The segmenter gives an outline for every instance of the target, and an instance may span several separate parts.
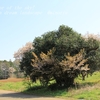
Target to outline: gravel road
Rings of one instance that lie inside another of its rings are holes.
[[[44,97],[40,97],[32,95],[31,95],[20,93],[15,92],[11,91],[0,90],[0,100],[65,100],[63,99],[58,98]]]

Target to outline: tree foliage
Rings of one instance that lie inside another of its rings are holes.
[[[23,56],[20,63],[20,67],[25,73],[25,74],[29,76],[33,81],[34,82],[38,79],[43,83],[48,84],[50,80],[54,79],[58,85],[70,86],[71,85],[74,83],[74,79],[79,75],[81,75],[83,80],[84,80],[85,76],[89,70],[89,68],[91,72],[93,72],[99,69],[100,69],[99,65],[100,65],[99,61],[100,53],[100,40],[92,37],[84,37],[82,36],[71,28],[67,26],[61,25],[58,29],[58,30],[48,32],[39,37],[36,37],[33,42],[33,45],[34,49],[30,51],[23,53]],[[52,49],[53,48],[55,49]]]
[[[14,53],[14,58],[18,60],[21,60],[23,58],[23,54],[26,52],[31,51],[29,50],[33,49],[32,43],[30,42],[28,42],[24,45],[26,46],[21,47],[23,48],[18,49],[18,51]]]
[[[77,54],[73,56],[70,56],[69,52],[68,55],[65,55],[65,59],[64,59],[61,61],[60,61],[56,58],[54,56],[55,50],[53,47],[53,49],[48,51],[47,54],[46,54],[42,52],[41,51],[40,56],[38,56],[33,52],[32,52],[34,59],[32,59],[32,63],[31,64],[33,67],[33,73],[32,71],[30,78],[31,76],[31,79],[35,82],[38,78],[42,83],[42,84],[46,85],[48,84],[50,80],[55,80],[57,85],[60,86],[64,86],[68,87],[73,85],[74,83],[74,79],[80,75],[81,75],[83,80],[84,80],[86,75],[87,75],[89,70],[91,69],[88,68],[88,64],[86,64],[87,60],[87,59],[84,58],[84,50],[82,50]]]
[[[11,60],[9,61],[3,60],[5,61],[0,61],[0,79],[5,79],[9,77],[10,77],[10,68],[14,68],[13,62]]]
[[[34,52],[37,54],[41,53],[41,51],[45,53],[47,53],[47,51],[53,47],[57,48],[56,49],[56,53],[54,54],[58,57],[56,58],[62,59],[64,54],[68,52],[69,52],[74,55],[74,54],[78,53],[84,44],[84,40],[81,36],[81,35],[76,32],[71,28],[67,26],[62,25],[62,27],[61,25],[57,31],[46,32],[48,33],[44,34],[40,37],[35,38],[33,42],[34,48],[35,48]]]

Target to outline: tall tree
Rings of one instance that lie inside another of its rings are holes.
[[[65,59],[65,54],[66,56],[69,51],[70,57],[75,58],[73,57],[79,53],[81,49],[84,49],[84,59],[88,59],[87,63],[89,64],[88,66],[92,71],[93,72],[100,68],[99,65],[98,67],[96,63],[97,61],[99,62],[99,59],[100,53],[99,54],[100,41],[97,40],[97,39],[89,37],[87,38],[85,38],[71,28],[67,26],[63,25],[62,25],[55,31],[51,31],[46,33],[39,37],[36,37],[33,42],[33,44],[34,50],[32,50],[28,52],[24,53],[22,59],[20,63],[20,68],[27,74],[25,75],[29,75],[32,80],[35,81],[37,76],[39,76],[41,72],[42,71],[37,68],[39,67],[34,67],[38,65],[39,66],[41,65],[43,70],[46,70],[51,73],[50,68],[53,66],[55,66],[55,63],[53,63],[50,65],[47,64],[49,63],[44,64],[43,60],[40,55],[48,55],[48,51],[54,47],[56,50],[53,55],[54,59],[58,61],[53,61],[56,62],[57,62],[58,66],[62,66],[62,69],[65,65],[58,63],[61,62]],[[37,61],[36,59],[34,60],[33,61],[33,66],[31,63],[32,61],[30,60],[35,58],[32,55],[32,51],[36,54],[35,55],[41,60]],[[56,74],[53,74],[53,78],[55,75],[55,80],[58,81],[59,78],[58,78]],[[44,75],[43,79],[45,80],[45,78],[49,80],[45,72]],[[62,82],[60,82],[56,82],[60,84],[66,79],[62,78],[60,79],[63,79]],[[55,73],[57,72],[57,73],[59,72],[57,68],[59,67],[55,67],[56,70]],[[77,62],[75,65],[73,62],[74,69],[76,65],[77,66],[78,66]],[[66,65],[66,67],[70,67],[70,65]],[[36,71],[37,74],[32,74]],[[66,64],[68,60],[70,62],[67,57]],[[83,80],[85,74],[81,74],[83,75]],[[70,73],[68,74],[67,72],[67,75],[70,75]],[[64,76],[62,73],[62,77]],[[96,59],[92,58],[95,57]],[[81,59],[82,60],[84,61],[85,60]],[[100,64],[98,62],[98,65]],[[43,52],[42,54],[40,53]],[[41,69],[40,66],[39,68]],[[68,85],[67,82],[66,84]],[[41,63],[42,61],[42,65]],[[84,63],[86,63],[85,61]],[[52,71],[54,71],[53,69]],[[34,62],[35,61],[37,62]]]

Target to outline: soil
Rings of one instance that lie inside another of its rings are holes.
[[[18,82],[24,80],[21,78],[10,78],[6,79],[1,79],[0,82]]]

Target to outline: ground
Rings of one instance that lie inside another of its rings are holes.
[[[0,90],[0,100],[65,100],[63,99],[51,97],[43,97],[32,95],[25,94],[12,91]],[[17,78],[19,79],[14,78],[10,78],[8,79],[0,80],[0,82],[17,82],[22,80],[24,79]]]
[[[21,78],[7,78],[9,79],[4,79],[0,80],[0,82],[16,82],[24,80]]]
[[[15,92],[11,91],[0,90],[0,100],[65,100],[63,99],[58,98],[46,97],[42,97],[31,95],[20,93]]]

